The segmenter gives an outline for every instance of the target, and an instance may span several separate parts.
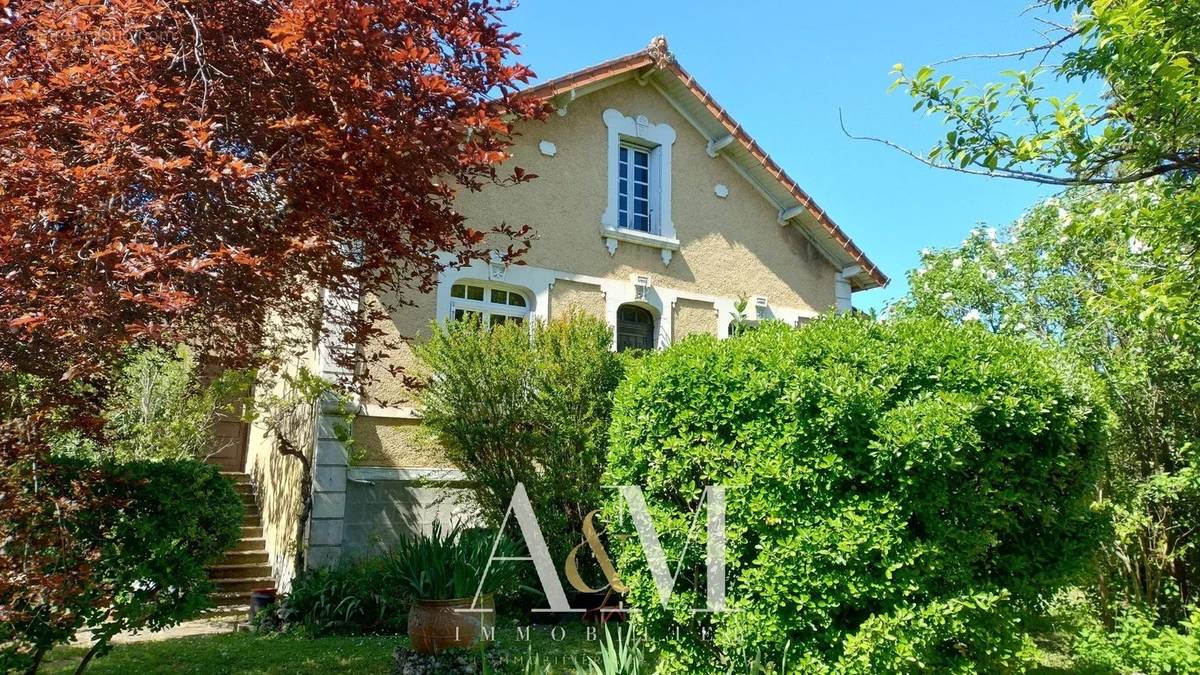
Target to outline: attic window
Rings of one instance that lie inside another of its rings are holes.
[[[610,253],[615,253],[619,240],[660,249],[664,264],[669,264],[672,252],[680,248],[671,218],[671,165],[672,147],[676,137],[676,131],[668,124],[653,124],[644,116],[630,117],[614,109],[607,109],[602,116],[608,131],[607,156],[608,191],[606,208],[601,217],[601,232]]]
[[[652,232],[651,184],[650,167],[651,150],[628,143],[622,143],[619,148],[618,173],[618,183],[619,227],[645,232]]]

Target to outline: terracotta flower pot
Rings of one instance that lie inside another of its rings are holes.
[[[448,600],[416,600],[410,609],[408,617],[408,633],[413,651],[424,654],[436,654],[452,648],[466,649],[477,645],[485,631],[490,635],[494,632],[495,620],[494,595],[481,595],[477,609],[470,611],[454,611],[472,609],[472,597]]]

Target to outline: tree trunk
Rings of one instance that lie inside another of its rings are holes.
[[[84,656],[80,663],[75,671],[75,675],[82,675],[87,669],[91,661],[102,647],[107,644],[108,640],[109,639],[105,638],[94,643],[89,650]]]
[[[40,667],[41,663],[48,648],[47,646],[38,646],[34,653],[32,662],[29,668],[25,671],[25,675],[35,675]]]
[[[313,503],[312,496],[312,474],[311,463],[308,458],[302,455],[298,456],[302,464],[301,489],[301,508],[296,525],[296,539],[297,545],[294,566],[294,578],[299,578],[306,570],[306,550],[305,541],[309,519],[311,515]]]

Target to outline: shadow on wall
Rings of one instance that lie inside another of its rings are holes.
[[[360,557],[387,552],[401,537],[430,533],[433,522],[438,521],[445,527],[461,523],[467,526],[483,525],[470,490],[459,483],[438,483],[402,480],[350,480],[347,486],[344,556]]]
[[[255,487],[265,541],[273,576],[280,591],[285,592],[290,588],[296,552],[296,527],[301,508],[301,479],[303,472],[301,464],[296,458],[283,455],[276,449],[277,441],[266,433],[262,425],[256,424],[252,427],[247,470]],[[286,433],[296,447],[304,448],[311,459],[314,442],[313,405],[301,404],[289,411],[281,427],[282,433]]]

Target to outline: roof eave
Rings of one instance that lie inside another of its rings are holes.
[[[795,204],[777,204],[781,214],[796,211],[787,221],[793,223],[809,219],[806,229],[811,236],[830,240],[835,247],[817,246],[841,269],[858,266],[862,271],[850,278],[852,290],[857,291],[886,286],[890,280],[866,255],[837,224],[732,117],[669,53],[664,58],[662,50],[656,52],[653,42],[649,48],[558,77],[522,91],[520,96],[537,96],[550,101],[564,95],[582,95],[594,90],[606,80],[635,73],[641,69],[647,69],[649,75],[663,73],[675,77],[701,103],[708,113],[760,168],[764,170],[795,200]]]

